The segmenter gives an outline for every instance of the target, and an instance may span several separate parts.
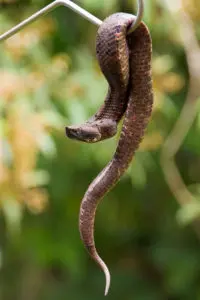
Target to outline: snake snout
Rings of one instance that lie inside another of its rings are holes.
[[[85,126],[72,126],[66,127],[66,134],[70,139],[74,139],[85,142],[89,143],[93,143],[97,142],[101,140],[101,135],[97,127],[88,126],[84,125]]]
[[[74,128],[66,127],[65,130],[67,137],[71,139],[76,139],[77,138],[77,134],[76,130],[72,129]]]

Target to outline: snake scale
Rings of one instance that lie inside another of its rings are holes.
[[[80,209],[79,223],[79,227],[82,240],[89,253],[105,273],[106,281],[105,295],[107,294],[110,284],[110,274],[106,265],[97,253],[94,240],[94,227],[95,213],[99,202],[104,196],[118,181],[123,174],[127,169],[143,137],[152,111],[153,99],[151,68],[152,42],[148,29],[143,21],[132,34],[127,34],[131,25],[135,20],[135,16],[123,13],[116,13],[107,18],[100,27],[97,34],[96,51],[100,67],[109,85],[108,93],[102,106],[97,113],[82,125],[66,127],[66,135],[70,138],[90,143],[97,142],[111,137],[115,135],[117,131],[117,125],[124,115],[122,128],[118,144],[116,150],[112,159],[89,186],[83,198]]]

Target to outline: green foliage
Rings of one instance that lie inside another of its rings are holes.
[[[1,270],[0,299],[38,300],[71,299],[102,299],[104,284],[103,274],[89,258],[80,240],[78,229],[78,219],[80,202],[88,185],[112,157],[119,136],[99,144],[87,145],[66,139],[64,130],[65,125],[81,123],[94,113],[102,103],[107,89],[107,84],[100,71],[95,56],[95,41],[96,27],[65,8],[59,8],[49,16],[35,23],[14,37],[1,44],[0,59],[1,70],[0,105],[0,144],[0,206],[1,210],[0,229],[0,266]],[[197,117],[182,146],[176,157],[176,161],[187,187],[194,197],[192,202],[179,207],[165,180],[160,163],[160,151],[166,138],[179,116],[184,103],[189,85],[188,68],[184,48],[180,38],[178,25],[175,21],[175,14],[167,8],[163,1],[145,1],[145,21],[151,30],[153,42],[153,71],[155,100],[153,116],[144,140],[131,166],[119,183],[105,198],[99,207],[95,225],[95,236],[97,247],[111,270],[112,282],[109,299],[121,300],[200,299],[199,277],[200,273],[200,261],[199,256],[200,242],[193,226],[200,213],[199,188],[200,177],[199,166],[199,150],[200,118],[199,109],[197,104]],[[45,5],[45,1],[31,0],[26,6],[1,9],[0,20],[2,32]],[[133,11],[133,1],[111,0],[113,1],[81,0],[80,4],[102,19],[112,13],[122,10],[129,12]],[[184,0],[185,5],[194,22],[197,34],[200,32],[200,15],[194,9],[199,2]]]

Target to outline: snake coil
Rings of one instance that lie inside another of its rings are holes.
[[[111,137],[115,135],[117,131],[117,126],[122,117],[124,116],[122,129],[117,147],[113,158],[94,180],[90,185],[84,196],[81,204],[79,222],[80,233],[84,244],[92,258],[94,259],[104,272],[106,277],[106,281],[105,296],[108,292],[110,284],[110,274],[106,265],[97,253],[94,240],[94,227],[95,213],[99,202],[110,189],[115,185],[126,170],[131,162],[135,152],[138,148],[143,136],[152,112],[153,98],[151,71],[151,64],[152,44],[150,35],[147,26],[142,22],[135,31],[127,35],[128,30],[136,18],[132,15],[121,13],[117,13],[109,17],[103,22],[98,31],[96,47],[97,55],[101,69],[109,84],[108,94],[103,105],[96,114],[82,125],[66,127],[66,133],[68,137],[88,143],[94,143]]]

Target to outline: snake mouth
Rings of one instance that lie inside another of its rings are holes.
[[[82,126],[83,127],[73,126],[68,126],[70,127],[66,127],[65,130],[67,137],[71,139],[82,141],[82,142],[93,143],[97,142],[101,140],[101,135],[96,127]]]

